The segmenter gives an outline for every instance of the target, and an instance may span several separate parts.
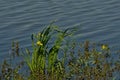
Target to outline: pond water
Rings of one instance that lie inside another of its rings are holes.
[[[61,29],[71,28],[75,26],[76,27],[78,28],[78,31],[77,31],[75,36],[73,37],[79,41],[89,40],[91,41],[107,43],[111,46],[113,50],[118,50],[120,47],[120,0],[0,0],[0,59],[2,59],[7,56],[11,47],[11,42],[14,40],[16,40],[20,42],[21,47],[29,47],[31,46],[30,41],[31,43],[30,36],[31,34],[35,32],[38,32],[50,23],[51,21],[56,20],[55,24],[59,25]]]

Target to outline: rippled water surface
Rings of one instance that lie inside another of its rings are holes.
[[[65,29],[71,27],[76,26],[78,29],[75,36],[73,37],[79,41],[88,40],[99,42],[104,42],[110,44],[113,50],[116,50],[120,48],[120,0],[0,0],[0,59],[8,55],[10,48],[12,40],[18,40],[22,46],[20,47],[30,47],[30,36],[33,32],[37,32],[44,28],[47,25],[53,20],[57,20],[55,24],[59,25],[61,29]]]

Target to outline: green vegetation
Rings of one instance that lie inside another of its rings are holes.
[[[23,50],[20,49],[19,46],[18,42],[13,42],[12,47],[12,51],[10,59],[10,61],[4,60],[4,61],[1,66],[0,79],[1,80],[116,80],[119,78],[120,74],[120,57],[119,53],[111,53],[109,46],[105,44],[102,44],[98,45],[94,43],[90,43],[89,41],[86,41],[83,43],[68,41],[66,37],[71,37],[72,34],[75,29],[71,29],[61,30],[56,26],[51,24],[49,26],[44,29],[40,32],[35,34],[32,34],[31,38],[32,42],[32,49],[27,49],[27,48]],[[21,60],[17,63],[13,65],[11,62],[11,60],[15,60],[13,59],[18,58],[20,57]],[[115,58],[113,55],[118,55],[116,59]],[[27,65],[27,68],[23,68],[26,67]],[[53,44],[52,42],[53,40]],[[26,73],[25,71],[26,69]]]

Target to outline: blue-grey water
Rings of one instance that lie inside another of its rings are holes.
[[[71,28],[74,26],[78,28],[78,30],[75,35],[74,38],[75,39],[78,41],[90,40],[91,41],[107,43],[111,46],[113,50],[118,50],[120,47],[120,0],[0,0],[0,59],[2,59],[8,56],[9,51],[11,47],[11,42],[14,40],[16,40],[20,42],[21,47],[29,47],[31,46],[30,41],[31,43],[30,36],[31,34],[35,32],[38,32],[51,22],[51,21],[56,20],[55,24],[59,25],[61,29]]]

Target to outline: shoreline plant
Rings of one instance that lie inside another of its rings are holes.
[[[64,72],[64,71],[63,67],[64,63],[58,59],[58,55],[60,48],[61,50],[62,43],[65,37],[71,34],[67,33],[68,31],[69,30],[62,31],[57,28],[57,26],[56,26],[51,25],[46,28],[40,33],[40,32],[37,34],[32,34],[31,39],[32,37],[32,47],[33,51],[34,52],[30,53],[30,50],[26,49],[27,56],[25,56],[25,61],[26,61],[29,68],[31,72],[31,76],[35,79],[36,78],[41,78],[42,75],[42,78],[46,79],[47,77],[53,79],[61,80],[63,76],[61,74],[65,73]],[[51,47],[50,49],[48,45],[50,40],[54,34],[54,32],[57,36],[57,37],[54,42],[52,46]],[[32,54],[32,59],[31,57]]]
[[[74,42],[70,42],[70,40],[65,40],[71,36],[75,30],[74,28],[63,30],[61,30],[56,26],[52,24],[51,24],[45,28],[40,32],[31,35],[32,45],[32,49],[24,48],[26,49],[22,50],[19,47],[19,43],[17,42],[13,42],[12,47],[11,59],[15,60],[13,59],[16,57],[22,57],[20,62],[13,66],[9,61],[5,60],[4,61],[1,66],[0,79],[1,80],[119,80],[120,78],[120,55],[119,53],[115,54],[111,53],[109,46],[105,44],[100,44],[99,46],[96,44],[92,44],[91,42],[87,41],[83,42],[85,43]],[[113,55],[118,55],[116,59],[115,59]],[[27,70],[24,68],[22,67],[27,66]],[[26,70],[27,74],[23,72]],[[52,41],[53,41],[53,43],[49,42]]]

